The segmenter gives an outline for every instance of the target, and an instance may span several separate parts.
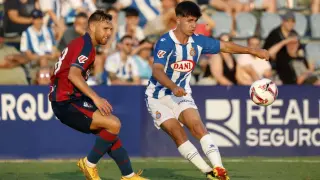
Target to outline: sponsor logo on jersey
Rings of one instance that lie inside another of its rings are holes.
[[[190,60],[181,60],[183,61],[179,61],[171,64],[171,68],[176,71],[181,72],[189,72],[193,70],[195,65],[194,61]]]
[[[163,58],[166,53],[166,51],[160,50],[159,50],[157,54],[158,58]]]
[[[84,64],[82,63],[86,63],[84,62],[88,60],[88,59],[89,58],[83,55],[80,55],[78,58],[79,63]]]

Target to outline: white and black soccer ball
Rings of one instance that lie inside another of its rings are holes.
[[[253,102],[258,105],[265,106],[267,106],[273,103],[276,99],[278,95],[278,89],[275,83],[273,82],[269,79],[263,79],[255,81],[252,85],[251,85],[249,93],[250,93],[250,97]]]

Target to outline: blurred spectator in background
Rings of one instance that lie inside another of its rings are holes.
[[[311,5],[311,9],[313,14],[319,14],[320,12],[320,0],[312,0]]]
[[[104,51],[105,55],[112,53],[115,51],[117,42],[118,22],[118,17],[119,11],[114,7],[110,7],[105,11],[112,16],[113,31],[111,36],[109,38],[107,45],[100,50],[103,51]]]
[[[31,25],[33,20],[32,18],[32,14],[31,13],[34,9],[39,8],[39,6],[36,0],[6,0],[4,6],[5,4],[5,14],[4,21],[5,33],[5,37],[16,37],[21,35],[21,33]]]
[[[56,35],[56,39],[59,41],[62,37],[65,30],[66,30],[66,26],[63,18],[61,15],[61,0],[39,0],[40,10],[45,13],[44,20],[44,24],[54,29]]]
[[[41,66],[39,67],[48,66],[49,61],[56,61],[59,55],[59,53],[55,47],[56,43],[52,32],[51,29],[46,26],[43,26],[43,15],[41,11],[39,10],[32,11],[33,24],[25,30],[22,34],[20,46],[20,51],[24,53],[29,60],[31,60],[32,64],[35,65],[39,64]]]
[[[249,54],[240,54],[237,59],[237,64],[238,62],[239,67],[248,68],[249,70],[247,71],[251,72],[251,75],[245,74],[244,72],[244,78],[247,78],[247,82],[253,83],[255,79],[256,80],[263,78],[267,78],[271,79],[272,77],[272,70],[271,66],[269,62],[258,58]],[[248,47],[253,48],[260,48],[261,46],[260,38],[256,36],[252,37],[249,37],[247,41]]]
[[[235,58],[232,54],[228,53],[220,53],[218,54],[212,55],[209,60],[209,65],[207,69],[205,70],[208,71],[204,74],[209,74],[209,75],[214,77],[219,85],[225,85],[227,86],[237,84],[236,73],[237,68],[237,64]],[[230,36],[226,34],[222,34],[220,37],[221,42],[222,41],[230,41]]]
[[[292,32],[289,34],[289,38],[284,41],[282,41],[283,43],[279,45],[279,47],[277,46],[272,47],[270,51],[274,57],[274,54],[280,53],[280,45],[282,45],[282,48],[285,48],[287,53],[283,55],[281,61],[283,61],[278,69],[280,69],[278,73],[281,79],[284,84],[296,84],[300,85],[305,84],[316,85],[320,85],[319,75],[318,77],[315,73],[314,75],[314,69],[311,68],[312,65],[308,63],[305,57],[305,52],[303,47],[300,43],[298,39],[298,35],[296,33]],[[279,60],[278,58],[277,61]],[[279,64],[278,62],[277,65]]]
[[[76,15],[76,16],[74,24],[65,31],[61,40],[59,43],[58,48],[61,51],[73,40],[78,37],[84,35],[87,29],[88,17],[86,13],[80,13]]]
[[[159,35],[159,36],[167,32],[172,29],[174,29],[176,25],[176,21],[175,8],[178,2],[177,0],[161,0],[161,8],[160,13],[157,17],[152,20],[148,21],[144,28],[144,32],[145,36],[154,35]]]
[[[133,8],[137,10],[138,10],[139,18],[138,22],[139,21],[138,25],[141,27],[144,27],[147,22],[156,19],[156,18],[160,13],[160,7],[161,5],[159,0],[117,0],[117,3],[116,1],[115,6],[118,10],[126,8]],[[169,1],[173,1],[175,0],[171,0]]]
[[[265,41],[264,47],[263,48],[268,50],[270,54],[270,58],[275,62],[275,68],[279,76],[279,77],[283,84],[296,84],[296,80],[292,77],[296,77],[295,76],[294,72],[289,72],[288,70],[290,69],[289,62],[291,58],[289,56],[288,51],[286,47],[289,43],[298,41],[297,40],[297,36],[291,37],[288,36],[291,34],[296,34],[298,33],[294,30],[295,22],[295,18],[294,14],[290,11],[288,12],[282,16],[282,24],[278,27],[271,31],[271,32],[268,36]]]
[[[139,45],[137,55],[134,55],[133,58],[137,67],[139,73],[139,77],[142,85],[147,85],[148,81],[152,74],[152,69],[151,65],[152,65],[151,55],[153,47],[153,44],[146,39],[145,39],[141,41]]]
[[[76,15],[80,13],[80,12],[87,13],[88,17],[95,11],[97,10],[97,9],[93,0],[63,0],[62,3],[62,8],[61,13],[64,18],[65,18],[65,22],[67,25],[71,25],[74,23]]]
[[[205,76],[213,76],[216,80],[219,85],[223,85],[228,86],[237,84],[240,85],[251,85],[252,82],[259,79],[257,75],[251,67],[240,67],[237,63],[235,58],[233,54],[227,53],[220,53],[218,54],[212,55],[209,59],[209,65],[206,69]],[[228,34],[224,34],[220,36],[220,40],[223,41],[231,41],[231,39],[229,35]],[[245,74],[248,77],[244,77]]]
[[[133,38],[131,36],[127,35],[123,37],[122,38],[118,44],[119,48],[119,52],[117,52],[109,56],[106,61],[105,68],[108,74],[108,76],[111,82],[111,85],[136,85],[140,84],[140,80],[139,75],[138,68],[134,60],[130,55],[132,51],[133,42]]]
[[[250,12],[254,10],[264,10],[267,12],[272,13],[276,13],[277,8],[277,4],[276,0],[228,0],[229,2],[229,4],[237,3],[241,3],[240,7],[239,5],[237,11],[240,12]]]
[[[212,36],[212,32],[213,30],[216,26],[215,22],[212,19],[209,15],[205,12],[207,8],[207,6],[201,6],[202,14],[202,15],[198,21],[195,32],[196,34],[200,34],[206,36]]]
[[[48,85],[50,84],[51,70],[49,67],[44,67],[40,68],[36,75],[36,82],[33,84],[40,85]]]
[[[27,76],[23,68],[18,65],[23,64],[27,61],[26,60],[22,55],[21,57],[20,52],[19,52],[13,47],[5,45],[3,37],[0,37],[0,78],[0,84],[13,85],[28,85]],[[15,62],[19,62],[20,61],[22,63],[12,63]]]
[[[127,8],[125,12],[126,14],[126,23],[118,28],[118,40],[119,40],[126,35],[128,35],[132,36],[134,41],[134,45],[136,45],[142,40],[145,38],[143,31],[138,25],[139,21],[139,12],[135,9],[131,8]]]

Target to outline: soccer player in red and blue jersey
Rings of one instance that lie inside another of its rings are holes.
[[[87,134],[92,133],[96,135],[96,141],[94,146],[88,156],[80,159],[77,164],[88,180],[100,180],[96,165],[106,152],[111,156],[118,166],[122,174],[121,180],[147,180],[140,176],[142,172],[135,174],[132,169],[130,159],[126,151],[122,146],[120,139],[118,136],[121,124],[119,119],[112,114],[112,106],[104,99],[99,96],[87,85],[86,81],[95,60],[95,45],[105,45],[112,32],[112,16],[102,11],[97,11],[90,16],[88,23],[88,32],[84,35],[74,40],[63,50],[58,62],[56,64],[54,74],[51,78],[51,88],[49,96],[54,113],[62,123],[74,129]]]

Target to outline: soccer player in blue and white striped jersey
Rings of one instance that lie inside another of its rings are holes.
[[[201,54],[215,54],[221,52],[244,54],[251,54],[265,60],[269,59],[268,51],[261,49],[254,49],[237,45],[231,42],[226,42],[220,41],[200,35],[194,34],[197,22],[201,14],[198,5],[190,1],[183,1],[177,5],[176,9],[177,23],[176,29],[169,32],[161,37],[157,43],[155,48],[154,55],[153,73],[146,90],[146,99],[148,109],[153,118],[156,127],[165,131],[173,140],[182,156],[186,158],[205,174],[207,179],[218,180],[226,180],[230,179],[227,174],[227,172],[223,166],[218,148],[214,141],[203,124],[198,111],[191,94],[190,82],[191,74]],[[188,140],[186,133],[181,126],[182,124],[186,126],[194,137],[200,141],[202,149],[212,164],[213,169],[203,160],[195,146]]]

